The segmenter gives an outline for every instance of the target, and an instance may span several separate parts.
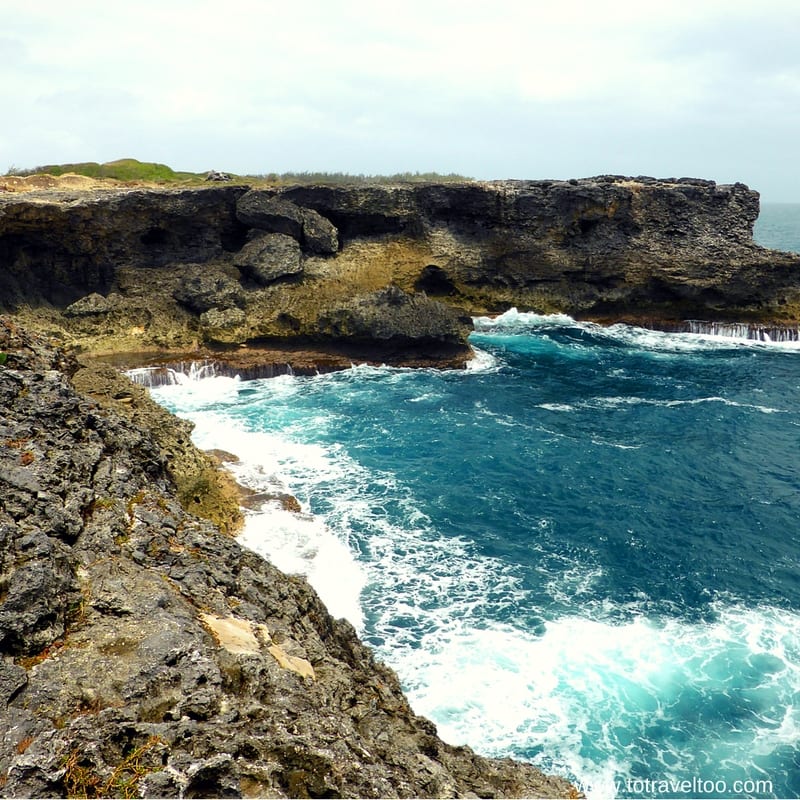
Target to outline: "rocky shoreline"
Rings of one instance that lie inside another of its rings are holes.
[[[191,445],[191,427],[160,408],[118,369],[210,359],[246,377],[338,369],[361,362],[461,368],[470,357],[470,316],[516,307],[607,321],[645,321],[650,328],[686,325],[688,320],[747,323],[762,331],[793,331],[800,319],[800,256],[764,250],[751,241],[759,196],[741,184],[605,176],[586,180],[398,186],[164,189],[123,188],[0,194],[0,310],[0,436],[0,797],[112,796],[229,797],[394,796],[576,797],[575,788],[528,765],[482,757],[441,742],[432,723],[413,714],[392,671],[376,661],[346,622],[332,619],[304,579],[285,575],[235,542],[242,497],[212,457]]]
[[[513,761],[487,759],[439,740],[434,725],[412,712],[392,671],[374,659],[347,622],[333,619],[303,578],[283,574],[220,530],[235,531],[238,508],[223,487],[216,496],[201,497],[214,480],[207,457],[192,448],[188,425],[173,418],[112,369],[83,366],[9,318],[0,318],[0,403],[0,554],[2,566],[0,589],[0,796],[8,797],[226,797],[577,796],[570,784]]]

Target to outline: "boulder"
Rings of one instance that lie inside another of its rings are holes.
[[[328,219],[312,209],[301,207],[290,201],[279,198],[266,191],[252,190],[241,197],[237,204],[237,217],[240,222],[262,231],[287,235],[298,241],[306,252],[326,255],[337,253],[339,244],[337,228]]]
[[[407,348],[415,348],[433,345],[466,349],[466,339],[471,329],[471,323],[450,307],[423,295],[409,294],[394,285],[376,292],[356,298],[320,315],[317,322],[320,334],[334,339],[371,344],[381,347],[391,344]]]
[[[224,309],[230,309],[244,305],[244,293],[239,283],[225,276],[204,273],[191,275],[184,278],[181,283],[173,292],[173,298],[184,307],[197,314],[201,314],[213,308]]]
[[[302,236],[302,244],[304,249],[309,252],[324,255],[331,255],[337,253],[339,245],[337,229],[329,220],[313,210],[304,208],[302,212],[303,223]]]
[[[69,317],[87,317],[105,315],[118,305],[119,296],[114,294],[104,297],[103,295],[93,292],[71,304],[64,309],[63,313]]]
[[[235,257],[234,264],[244,273],[262,285],[267,285],[280,279],[300,275],[303,270],[300,247],[297,241],[291,236],[280,233],[270,233],[251,240]]]
[[[303,214],[301,209],[292,202],[276,198],[271,194],[255,190],[251,190],[239,198],[236,207],[236,212],[238,220],[247,225],[267,232],[284,234],[293,237],[297,242],[301,239],[303,224]]]

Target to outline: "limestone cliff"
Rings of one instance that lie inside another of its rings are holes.
[[[286,576],[181,504],[172,461],[192,462],[183,427],[176,425],[155,435],[140,422],[164,412],[148,406],[144,394],[114,390],[103,371],[97,376],[6,318],[0,318],[0,661],[0,797],[221,797],[576,796],[569,784],[524,764],[484,758],[441,742],[432,723],[413,714],[392,671],[375,660],[347,622],[332,619],[305,579]],[[75,391],[76,381],[103,399],[100,403]]]
[[[177,190],[135,189],[0,194],[0,304],[70,345],[96,352],[144,351],[199,352],[206,348],[232,349],[249,365],[283,358],[262,349],[303,349],[326,353],[341,365],[358,358],[396,363],[460,364],[468,355],[469,314],[517,307],[601,319],[647,319],[656,325],[691,318],[795,324],[800,317],[800,256],[761,249],[751,240],[759,196],[742,184],[725,186],[694,179],[666,180],[606,176],[584,180],[380,186],[305,186],[259,189],[237,186]]]
[[[502,309],[511,304],[578,315],[632,316],[647,313],[673,318],[680,315],[783,314],[780,308],[790,301],[796,303],[800,289],[800,256],[765,251],[752,241],[753,226],[759,211],[759,195],[742,184],[726,186],[695,179],[665,180],[606,176],[568,181],[511,181],[457,185],[351,188],[298,187],[281,190],[280,197],[317,210],[336,225],[344,242],[380,235],[406,237],[418,242],[427,262],[415,285],[433,295],[454,298],[471,307]]]

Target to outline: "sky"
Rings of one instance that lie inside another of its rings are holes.
[[[763,202],[800,202],[800,2],[796,0],[397,0],[135,0],[0,0],[0,172],[46,164],[136,158],[190,171],[219,170],[248,174],[313,171],[388,174],[400,172],[453,172],[480,179],[561,179],[606,174],[702,177],[725,183],[741,181],[761,192]]]

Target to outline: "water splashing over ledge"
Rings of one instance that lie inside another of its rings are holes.
[[[731,338],[779,343],[800,341],[800,328],[796,326],[785,326],[787,327],[758,325],[743,323],[714,322],[699,320],[686,320],[686,332],[697,334],[710,335]]]
[[[356,363],[348,359],[336,359],[324,354],[316,358],[305,355],[301,363],[289,363],[271,359],[265,363],[230,363],[223,359],[212,358],[161,363],[126,369],[125,373],[133,382],[148,388],[190,384],[205,378],[228,377],[238,377],[242,380],[277,377],[283,375],[316,375],[351,367]],[[719,337],[742,341],[755,341],[767,343],[800,343],[800,326],[784,326],[752,324],[741,322],[723,322],[691,319],[664,325],[654,321],[637,321],[633,326],[653,330],[660,330],[672,333],[685,333]],[[534,317],[539,319],[540,315],[522,313],[522,317]],[[512,312],[507,312],[492,321],[501,320]],[[568,320],[572,318],[562,315],[557,319]],[[541,316],[542,320],[549,321],[551,317]],[[477,318],[478,322],[490,318]],[[516,309],[512,309],[514,315],[518,316]],[[480,333],[480,327],[476,325],[476,330]]]
[[[290,374],[295,374],[290,364],[268,364],[244,369],[227,365],[223,362],[214,360],[186,362],[182,361],[127,369],[125,373],[134,383],[150,388],[177,385],[186,385],[206,378],[225,377],[239,377],[244,380]]]

